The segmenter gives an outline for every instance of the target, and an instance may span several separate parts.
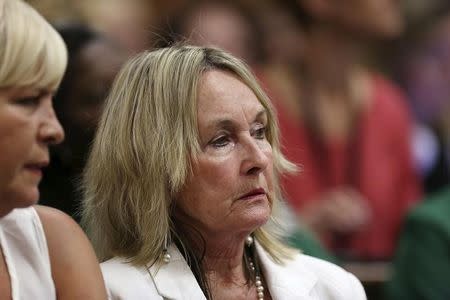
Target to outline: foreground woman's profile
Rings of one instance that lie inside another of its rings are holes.
[[[67,51],[62,39],[52,27],[32,8],[21,0],[0,0],[0,253],[0,299],[44,299],[48,300],[87,299],[106,299],[106,293],[99,265],[91,245],[79,226],[68,216],[54,209],[35,205],[39,198],[38,185],[42,177],[43,169],[50,163],[48,146],[60,143],[64,137],[64,132],[55,115],[52,104],[52,97],[60,82],[67,64]]]
[[[126,64],[117,77],[107,101],[89,160],[84,180],[85,195],[83,220],[103,263],[102,268],[111,299],[361,299],[366,299],[360,283],[354,276],[331,264],[296,252],[279,242],[266,224],[280,201],[278,178],[282,172],[291,170],[295,167],[283,157],[279,148],[276,120],[269,100],[246,67],[241,61],[218,49],[183,46],[175,46],[140,54]]]

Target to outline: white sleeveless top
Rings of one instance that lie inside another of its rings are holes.
[[[12,300],[26,300],[30,299],[37,300],[49,300],[56,299],[56,295],[55,288],[51,273],[50,261],[46,239],[42,224],[36,210],[32,207],[15,209],[3,218],[0,218],[0,244],[2,248],[11,281]]]

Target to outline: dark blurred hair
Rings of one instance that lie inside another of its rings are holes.
[[[65,104],[72,83],[77,74],[78,61],[81,50],[91,43],[91,42],[102,38],[102,36],[85,25],[76,23],[58,26],[56,28],[66,44],[68,51],[68,63],[66,71],[59,88],[55,96],[54,107],[56,113],[64,126]]]
[[[287,10],[290,11],[293,16],[295,16],[298,21],[305,30],[309,30],[309,29],[316,21],[304,7],[300,0],[278,0],[277,3],[278,4],[283,7]]]
[[[252,62],[248,62],[246,63],[259,62],[264,62],[266,55],[263,45],[263,31],[257,17],[250,7],[241,2],[235,1],[207,0],[192,0],[190,1],[186,1],[184,7],[180,8],[176,14],[169,20],[167,24],[162,24],[163,31],[159,35],[159,39],[154,44],[155,48],[162,48],[174,45],[183,42],[189,43],[190,33],[183,30],[187,20],[204,7],[212,7],[217,6],[226,8],[234,12],[246,22],[250,30],[250,37],[249,46],[253,55]]]

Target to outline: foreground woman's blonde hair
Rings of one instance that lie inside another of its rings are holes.
[[[190,157],[194,157],[199,150],[197,118],[197,93],[199,81],[205,71],[215,69],[228,71],[236,76],[253,91],[268,113],[268,140],[272,146],[276,181],[281,172],[293,170],[294,166],[284,158],[280,151],[276,120],[270,102],[244,63],[221,50],[189,46],[174,46],[155,51],[141,53],[126,64],[118,74],[106,103],[86,169],[83,182],[85,194],[82,221],[92,241],[101,261],[116,256],[128,257],[133,264],[140,266],[159,261],[167,237],[171,232],[176,234],[172,217],[172,208],[174,197],[180,190],[190,173]],[[255,233],[255,237],[274,259],[279,262],[290,256],[291,250],[280,244],[269,229],[260,228]],[[281,197],[277,183],[276,196],[272,201],[274,210]]]
[[[59,34],[33,9],[27,4],[21,0],[0,0],[0,88],[13,87],[31,86],[44,89],[55,90],[61,80],[65,70],[67,62],[67,53],[65,45]]]

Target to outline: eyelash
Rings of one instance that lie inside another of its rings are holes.
[[[209,143],[214,147],[217,148],[221,148],[227,146],[230,141],[230,139],[228,135],[222,135],[213,140]],[[266,133],[267,129],[264,125],[255,129],[252,134],[253,137],[259,140],[264,140],[266,137]]]
[[[224,135],[223,135],[211,141],[211,145],[216,148],[220,148],[224,147],[228,145],[229,140],[228,136]]]
[[[19,106],[20,105],[27,107],[37,107],[43,100],[48,98],[49,96],[51,101],[53,101],[54,93],[55,92],[47,91],[43,91],[38,94],[27,96],[20,98],[17,99],[16,102]]]
[[[259,127],[254,130],[254,134],[252,134],[256,137],[254,138],[260,139],[264,139],[266,138],[266,134],[267,128],[264,126],[260,126],[262,127]]]
[[[28,106],[34,106],[38,105],[41,99],[41,96],[38,96],[34,97],[27,97],[18,99],[17,102],[19,105]]]

